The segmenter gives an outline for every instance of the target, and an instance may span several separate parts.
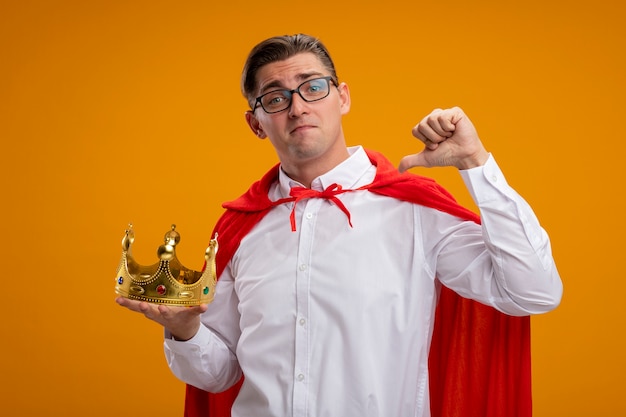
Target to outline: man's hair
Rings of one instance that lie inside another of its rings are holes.
[[[313,53],[320,61],[329,72],[335,85],[338,85],[338,79],[334,64],[327,49],[320,40],[311,36],[303,34],[298,34],[294,35],[276,36],[263,41],[254,47],[248,56],[242,72],[241,85],[241,89],[251,108],[253,108],[256,97],[257,82],[256,75],[260,68],[268,64],[278,61],[282,61],[292,57],[300,53]]]

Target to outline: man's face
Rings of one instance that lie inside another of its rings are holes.
[[[321,168],[330,169],[346,158],[346,147],[341,124],[342,115],[346,114],[350,107],[349,88],[343,83],[336,87],[331,81],[328,97],[312,102],[306,102],[296,92],[292,95],[290,108],[281,112],[268,114],[259,106],[253,111],[246,114],[247,121],[252,130],[260,137],[268,137],[274,147],[285,170],[297,172],[307,165],[315,164]],[[295,89],[305,81],[330,75],[328,71],[313,53],[301,53],[283,61],[274,62],[261,67],[256,76],[258,89],[256,96],[280,89]]]

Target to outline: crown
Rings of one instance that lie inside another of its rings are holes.
[[[215,255],[218,249],[217,234],[210,242],[205,252],[205,269],[201,272],[192,270],[183,266],[177,258],[175,248],[180,240],[180,235],[175,229],[177,225],[172,225],[170,230],[165,234],[164,244],[158,248],[157,254],[161,261],[152,265],[144,266],[137,263],[131,255],[131,246],[134,240],[134,232],[131,223],[122,240],[122,255],[117,274],[115,289],[116,293],[126,298],[160,304],[183,306],[189,306],[209,303],[213,301],[216,279]]]

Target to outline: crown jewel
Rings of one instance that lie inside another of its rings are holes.
[[[205,252],[205,269],[201,272],[192,270],[185,267],[181,264],[176,255],[175,248],[180,240],[180,234],[175,230],[176,226],[172,225],[170,230],[165,234],[165,243],[158,248],[157,254],[161,261],[152,265],[146,266],[138,264],[131,255],[131,246],[134,240],[134,231],[131,223],[122,240],[122,256],[118,269],[115,287],[116,293],[126,298],[160,304],[183,306],[189,306],[209,303],[213,301],[216,278],[215,256],[218,248],[217,235],[211,240]]]

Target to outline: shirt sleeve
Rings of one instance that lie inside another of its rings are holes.
[[[443,236],[432,249],[436,254],[436,275],[441,282],[464,297],[471,298],[511,315],[523,315],[543,313],[554,309],[560,302],[562,294],[562,283],[552,256],[549,238],[528,203],[509,185],[491,154],[485,165],[467,170],[459,171],[474,201],[480,210],[481,226],[438,214],[432,224],[423,226],[431,236]]]
[[[221,392],[233,385],[240,379],[242,373],[236,358],[235,350],[239,335],[239,315],[237,311],[237,298],[234,290],[233,280],[230,274],[230,268],[226,267],[216,286],[215,298],[201,318],[202,324],[197,334],[188,341],[176,341],[166,330],[165,334],[164,349],[167,362],[172,372],[181,380],[186,383],[209,392]]]

